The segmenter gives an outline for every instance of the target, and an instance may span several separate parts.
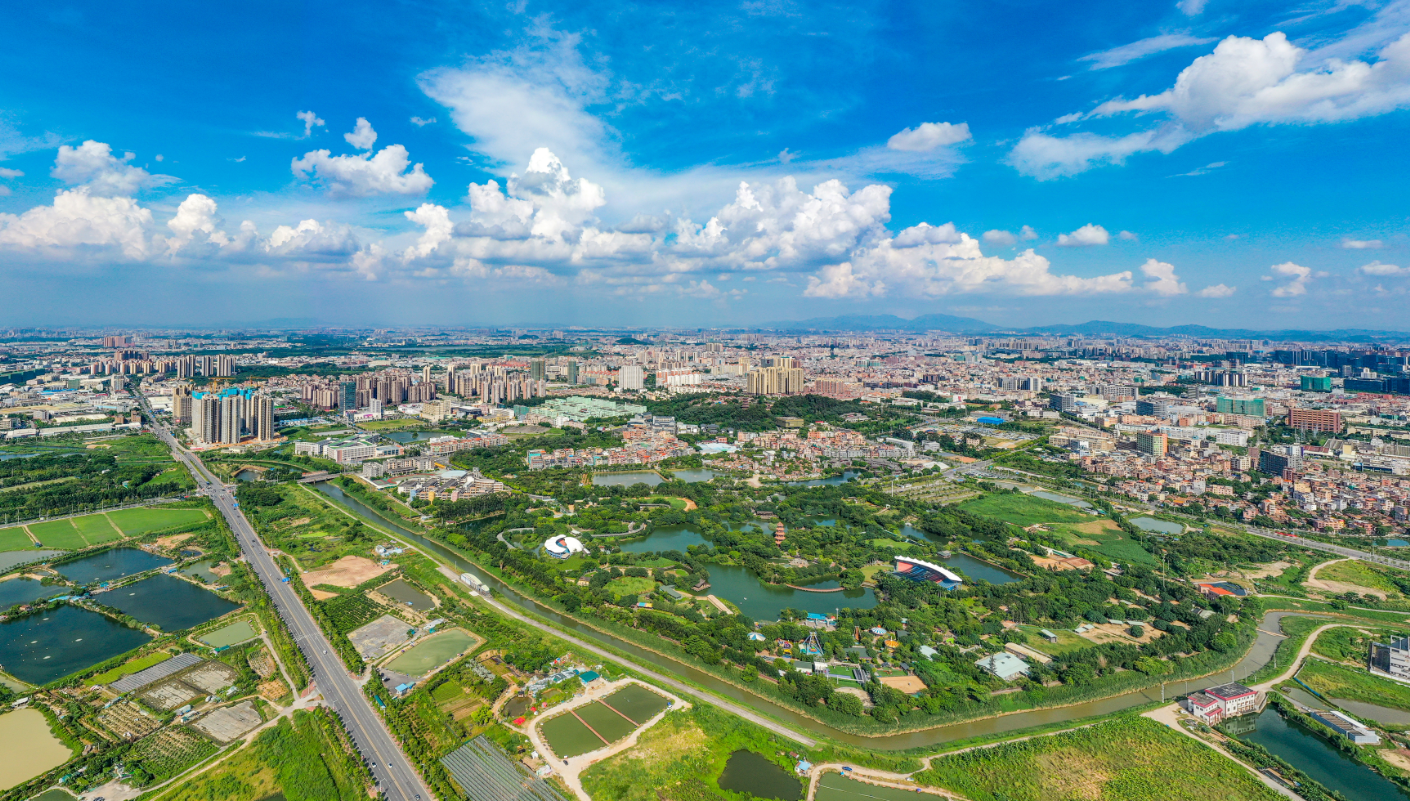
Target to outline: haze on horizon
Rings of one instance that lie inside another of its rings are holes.
[[[3,325],[201,325],[301,318],[336,324],[739,326],[847,314],[954,314],[1010,327],[1101,320],[1260,329],[1401,328],[1410,273],[1403,178],[1410,166],[1410,0],[1286,4],[1191,0],[1158,5],[1029,3],[1019,7],[753,1],[730,5],[519,2],[458,9],[409,4],[256,3],[239,11],[163,3],[132,9],[87,2],[13,8],[0,41],[0,291]]]

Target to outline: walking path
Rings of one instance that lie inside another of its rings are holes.
[[[557,757],[539,732],[539,724],[548,718],[544,714],[526,723],[524,729],[535,750],[545,757],[551,767],[581,801],[592,801],[580,782],[581,773],[590,766],[634,746],[642,732],[647,731],[671,711],[689,709],[691,704],[672,694],[630,678],[626,678],[587,689],[584,693],[550,711],[556,714],[566,712],[576,716],[577,708],[602,699],[619,689],[634,684],[669,698],[673,703],[635,729],[628,737],[614,744],[567,759]],[[598,734],[599,739],[607,740]]]

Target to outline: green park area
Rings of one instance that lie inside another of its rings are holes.
[[[1388,598],[1395,599],[1403,597],[1400,588],[1380,569],[1360,560],[1351,559],[1327,564],[1315,571],[1315,578],[1322,581],[1338,582],[1384,593]]]
[[[958,508],[971,513],[1005,521],[1024,528],[1039,525],[1058,542],[1061,549],[1071,551],[1085,549],[1117,562],[1136,562],[1153,565],[1158,562],[1147,550],[1118,527],[1114,521],[1082,511],[1069,505],[1021,493],[995,493],[964,502]]]
[[[958,508],[969,513],[1005,521],[1021,527],[1042,523],[1080,523],[1092,521],[1093,515],[1082,512],[1072,506],[1017,492],[990,494],[961,503]]]
[[[629,595],[644,595],[655,590],[656,582],[649,578],[625,576],[611,580],[607,583],[606,588],[614,597],[619,598]]]
[[[1049,801],[1053,799],[1102,799],[1106,801],[1206,801],[1215,797],[1224,801],[1275,801],[1282,797],[1235,762],[1194,739],[1154,721],[1139,717],[1122,717],[1092,726],[934,759],[929,769],[915,776],[918,783],[956,792],[973,801]]]

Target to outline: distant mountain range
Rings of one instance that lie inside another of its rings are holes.
[[[1005,328],[978,319],[940,314],[930,314],[908,319],[892,315],[849,315],[766,324],[763,329],[800,332],[891,331],[915,332],[940,331],[955,333],[989,334],[998,333],[1071,335],[1095,336],[1106,335],[1153,338],[1176,336],[1229,339],[1266,339],[1304,341],[1370,341],[1390,339],[1402,340],[1407,338],[1406,332],[1363,329],[1307,330],[1279,330],[1227,329],[1196,325],[1164,327],[1096,320],[1078,324],[1059,324],[1021,328]]]

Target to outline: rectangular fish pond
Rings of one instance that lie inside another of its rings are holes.
[[[84,584],[107,581],[144,572],[156,568],[171,564],[172,560],[134,548],[117,548],[81,558],[56,567],[56,571],[77,584]]]
[[[476,642],[475,638],[466,632],[458,629],[450,629],[429,636],[386,664],[387,669],[419,678],[436,668],[459,657]]]
[[[558,758],[569,758],[600,749],[625,738],[668,705],[667,699],[639,685],[632,684],[616,691],[607,697],[558,714],[539,724],[540,732]]]
[[[68,605],[61,605],[56,609],[0,623],[0,668],[22,681],[38,686],[69,675],[134,649],[150,641],[148,634],[120,624],[100,614]]]
[[[432,598],[401,579],[397,579],[376,589],[376,591],[399,603],[403,604],[418,612],[426,613],[436,608]]]
[[[167,574],[159,574],[93,597],[95,601],[130,615],[138,620],[157,626],[165,633],[188,628],[207,622],[237,609],[239,605],[191,583]]]

